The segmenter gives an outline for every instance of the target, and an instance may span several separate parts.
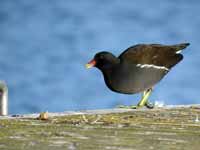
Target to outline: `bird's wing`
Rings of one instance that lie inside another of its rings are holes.
[[[168,68],[170,68],[174,66],[176,64],[183,59],[183,56],[180,54],[178,53],[183,49],[185,48],[190,44],[186,43],[182,43],[184,44],[170,45],[152,44],[140,44],[130,47],[127,49],[121,54],[119,56],[120,61],[125,61],[128,63],[132,63],[138,65],[143,65],[148,64],[146,65],[164,66]]]

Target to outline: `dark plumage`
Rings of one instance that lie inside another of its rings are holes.
[[[150,89],[164,77],[170,70],[174,66],[183,59],[183,55],[180,54],[181,50],[187,47],[190,43],[181,43],[183,44],[172,45],[150,44],[140,44],[130,47],[117,57],[110,53],[105,51],[97,53],[94,57],[94,59],[87,64],[87,68],[94,66],[101,70],[103,74],[106,85],[113,91],[126,94],[132,94],[140,92],[146,91]]]

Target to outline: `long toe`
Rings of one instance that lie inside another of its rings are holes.
[[[138,106],[134,105],[126,106],[128,105],[121,105],[117,106],[117,108],[128,109],[135,109],[140,108]]]
[[[124,105],[118,105],[117,108],[128,109],[131,107]]]

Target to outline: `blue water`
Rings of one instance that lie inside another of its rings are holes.
[[[119,104],[130,104],[137,103],[140,95],[125,95],[112,92],[106,87],[101,72],[96,69],[86,70],[83,65],[90,60],[96,52],[103,50],[107,50],[119,55],[123,50],[132,45],[139,43],[153,43],[172,44],[184,42],[190,42],[191,44],[183,53],[185,57],[183,61],[179,64],[157,85],[151,98],[152,101],[163,101],[167,104],[181,104],[200,103],[199,93],[200,85],[199,79],[200,73],[199,69],[200,63],[199,59],[200,55],[199,45],[200,39],[200,17],[199,13],[200,9],[200,1],[196,0],[186,1],[164,1],[156,0],[152,1],[136,0],[76,0],[60,0],[54,1],[42,0],[2,0],[0,3],[0,79],[6,81],[9,87],[9,109],[10,113],[30,113],[44,111],[59,111],[87,109],[107,108],[111,108]]]

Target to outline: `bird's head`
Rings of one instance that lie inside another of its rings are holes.
[[[86,68],[96,67],[101,70],[104,69],[106,69],[112,67],[112,65],[118,62],[118,58],[116,57],[111,53],[104,51],[102,52],[97,53],[91,61],[86,64]]]

